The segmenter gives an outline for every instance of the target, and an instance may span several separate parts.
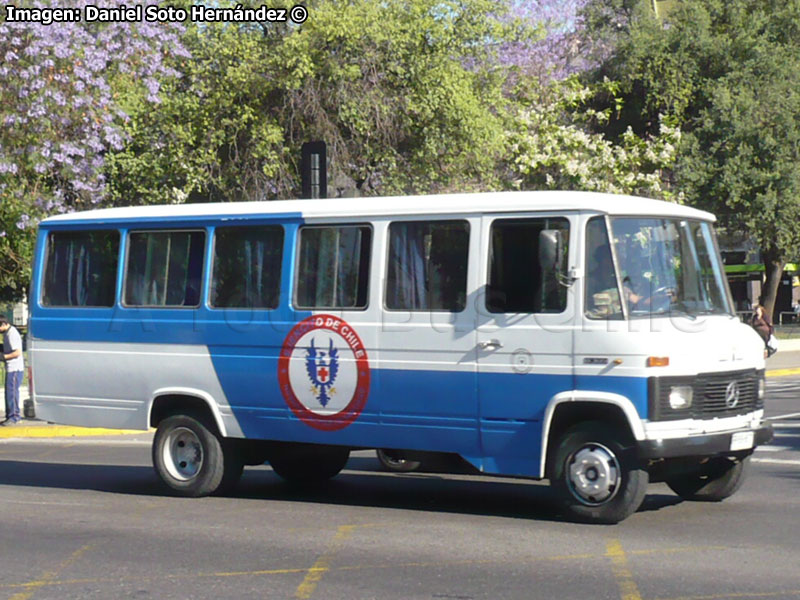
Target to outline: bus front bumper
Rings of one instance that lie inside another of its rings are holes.
[[[639,457],[643,459],[675,458],[680,457],[702,457],[743,453],[749,454],[756,446],[768,443],[773,439],[773,426],[763,421],[759,427],[722,432],[665,439],[644,440],[636,442]]]

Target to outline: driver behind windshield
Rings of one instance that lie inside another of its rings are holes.
[[[591,317],[604,317],[621,313],[618,289],[610,249],[607,245],[599,245],[592,254],[588,265],[587,290],[587,311]],[[630,286],[630,277],[625,277],[623,281],[623,293],[629,308],[642,301],[643,297],[635,293]]]

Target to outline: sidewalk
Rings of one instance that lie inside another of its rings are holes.
[[[787,375],[800,375],[800,339],[791,339],[789,340],[779,340],[779,351],[771,357],[767,359],[766,363],[767,377]]]

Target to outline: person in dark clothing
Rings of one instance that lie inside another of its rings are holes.
[[[763,340],[764,342],[766,351],[768,356],[775,352],[771,349],[768,344],[770,338],[774,333],[774,327],[769,317],[761,304],[757,304],[754,308],[754,312],[751,321],[751,325]]]

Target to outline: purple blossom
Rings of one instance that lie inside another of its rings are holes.
[[[160,84],[157,80],[153,79],[147,79],[146,85],[151,96],[157,96],[160,89]]]
[[[16,224],[16,227],[21,230],[25,230],[30,226],[31,222],[30,216],[26,214],[22,214],[19,220]]]
[[[541,38],[505,44],[499,53],[501,64],[519,68],[525,74],[543,79],[561,79],[570,74],[585,68],[578,43],[578,38],[582,25],[579,13],[588,0],[512,0],[510,12],[505,16],[504,20],[518,19],[528,25],[542,28]]]
[[[156,104],[161,87],[159,79],[176,75],[165,63],[170,56],[189,56],[179,41],[183,28],[180,24],[121,23],[61,23],[55,26],[18,22],[0,22],[0,124],[0,189],[10,182],[15,186],[9,190],[21,201],[35,190],[46,195],[41,201],[29,197],[29,205],[42,213],[65,212],[85,202],[93,204],[103,201],[105,194],[105,152],[123,148],[126,140],[121,126],[128,118],[112,97],[109,82],[115,73],[124,72],[139,80],[146,99]],[[38,7],[83,7],[91,0],[34,0],[31,4]],[[90,1],[97,6],[117,7],[119,3],[113,0]],[[20,219],[16,226],[24,230],[32,221]]]

